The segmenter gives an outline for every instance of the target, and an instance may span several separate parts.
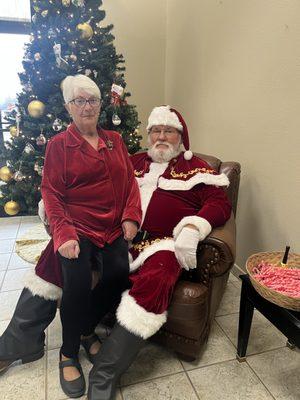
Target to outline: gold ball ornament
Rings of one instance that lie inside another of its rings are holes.
[[[13,201],[9,201],[4,205],[4,209],[6,213],[7,214],[11,216],[17,215],[18,214],[20,210],[20,206],[17,202]]]
[[[16,126],[12,126],[9,128],[10,134],[12,137],[17,137],[19,136],[19,132]]]
[[[30,116],[34,118],[38,118],[42,116],[44,112],[45,108],[45,104],[42,102],[38,100],[34,100],[30,102],[28,106],[28,112]]]
[[[41,12],[41,15],[45,18],[48,14],[48,10],[45,10]]]
[[[81,38],[86,39],[91,39],[94,33],[92,27],[87,23],[81,23],[83,24],[78,24],[76,28],[78,29],[76,30],[81,30]]]
[[[62,0],[62,5],[66,7],[69,7],[71,3],[71,0]]]
[[[4,166],[0,168],[0,179],[5,182],[7,183],[8,182],[12,179],[13,175],[13,174],[10,169],[6,166]]]

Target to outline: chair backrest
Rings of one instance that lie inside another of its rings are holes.
[[[231,184],[225,190],[229,199],[231,202],[234,215],[236,215],[237,204],[239,187],[240,179],[241,166],[238,162],[230,161],[223,162],[219,159],[213,156],[203,154],[199,153],[195,153],[193,154],[202,159],[208,163],[211,167],[219,173],[224,173],[228,178]]]

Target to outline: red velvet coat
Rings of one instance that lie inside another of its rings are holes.
[[[66,131],[57,135],[48,143],[47,147],[41,188],[47,216],[49,221],[54,242],[55,253],[59,247],[68,240],[78,240],[78,236],[85,236],[98,246],[102,248],[105,243],[111,243],[122,234],[121,223],[127,219],[134,220],[139,224],[141,220],[141,215],[139,193],[137,184],[134,178],[132,166],[129,160],[126,148],[119,133],[105,130],[99,128],[99,146],[97,151],[81,136],[73,123]]]
[[[231,206],[225,193],[221,186],[226,186],[230,183],[225,175],[219,175],[204,161],[195,156],[189,161],[184,159],[183,152],[177,157],[170,161],[168,167],[159,178],[157,184],[157,188],[153,193],[150,201],[148,205],[142,204],[144,217],[142,229],[150,232],[155,237],[172,236],[174,227],[186,216],[196,216],[201,217],[207,220],[213,228],[224,224],[230,216],[231,210]],[[152,161],[147,155],[147,153],[141,153],[131,156],[131,159],[141,191],[143,190],[143,177],[145,173],[149,172],[149,168]]]

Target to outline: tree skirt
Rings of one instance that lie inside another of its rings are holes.
[[[47,233],[42,222],[27,231],[21,238],[16,240],[16,251],[19,256],[24,260],[32,264],[36,264],[42,252],[48,244],[50,237]]]

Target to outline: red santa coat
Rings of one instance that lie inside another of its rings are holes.
[[[149,185],[145,178],[153,166],[158,163],[153,163],[146,153],[140,153],[130,157],[140,189],[142,202],[143,215],[142,230],[146,230],[150,235],[150,240],[166,237],[177,237],[184,225],[193,224],[203,231],[202,241],[211,229],[224,224],[231,215],[231,206],[222,186],[229,186],[229,181],[226,175],[217,173],[204,161],[195,156],[189,161],[184,159],[183,153],[169,162],[160,176],[154,176],[155,183]],[[153,249],[170,250],[171,243],[163,241],[158,241],[152,245]],[[151,249],[147,248],[144,252],[140,252],[139,256],[144,260],[143,253],[149,253]],[[133,271],[138,266],[136,262],[130,266]],[[133,257],[138,256],[133,250]]]
[[[188,224],[193,224],[198,228],[201,241],[205,238],[213,228],[224,224],[231,214],[231,206],[222,187],[230,184],[225,174],[217,174],[206,162],[194,156],[190,161],[184,159],[183,153],[164,165],[152,162],[145,152],[131,157],[140,189],[143,213],[142,230],[147,231],[150,236],[146,241],[136,244],[131,250],[132,257],[131,270],[135,271],[130,277],[132,285],[131,289],[123,294],[122,299],[117,311],[117,316],[119,323],[135,334],[146,339],[154,334],[166,321],[168,308],[174,288],[182,269],[176,258],[175,252],[175,240],[184,226]]]

